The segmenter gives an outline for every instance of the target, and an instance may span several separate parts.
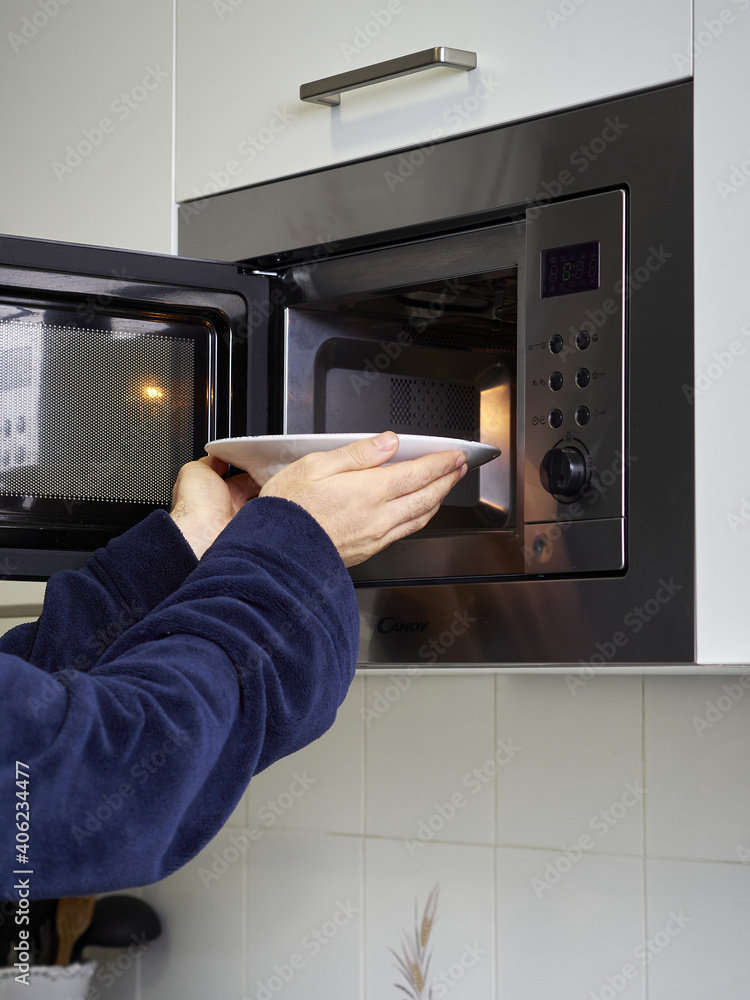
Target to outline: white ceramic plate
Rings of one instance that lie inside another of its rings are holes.
[[[249,473],[260,487],[273,475],[292,462],[310,453],[335,449],[357,440],[375,435],[366,433],[338,434],[316,434],[276,435],[219,439],[206,443],[205,451]],[[387,464],[410,460],[425,454],[454,449],[465,452],[469,471],[501,455],[493,445],[453,438],[404,434],[399,434],[399,447],[394,457]]]

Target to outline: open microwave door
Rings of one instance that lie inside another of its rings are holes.
[[[158,507],[168,507],[179,466],[204,454],[204,444],[213,437],[268,433],[268,279],[238,265],[11,237],[0,237],[0,563],[7,578],[44,579],[57,570],[82,566],[93,551]]]

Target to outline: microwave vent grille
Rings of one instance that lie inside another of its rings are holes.
[[[440,330],[431,325],[423,330],[405,327],[401,334],[409,338],[409,342],[425,346],[496,353],[499,349],[515,349],[515,327],[509,327],[507,333],[498,325],[487,334],[467,332],[465,327],[456,328],[455,323]]]
[[[479,414],[479,398],[476,386],[466,383],[451,382],[443,380],[395,376],[391,378],[391,423],[393,428],[473,439],[478,438]]]

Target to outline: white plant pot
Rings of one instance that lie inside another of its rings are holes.
[[[29,986],[15,979],[19,974],[17,967],[0,968],[0,1000],[58,1000],[85,1000],[86,992],[98,962],[90,961],[66,966],[31,966],[27,977]]]

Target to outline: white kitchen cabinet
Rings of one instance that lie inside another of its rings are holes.
[[[0,61],[0,80],[3,153],[0,193],[0,230],[7,234],[163,252],[171,250],[172,203],[172,70],[173,22],[172,0],[132,0],[122,3],[17,0],[0,6],[0,33],[3,49]]]
[[[127,3],[102,4],[95,0],[77,0],[73,3],[18,0],[0,7],[0,36],[4,48],[0,64],[1,119],[4,141],[0,193],[0,230],[7,234],[165,252],[171,250],[172,204],[172,0],[131,0]],[[45,584],[7,580],[12,568],[0,560],[0,632],[40,612]]]
[[[734,0],[723,8],[721,19],[709,0],[696,1],[695,123],[695,384],[685,387],[685,419],[695,419],[696,452],[697,650],[700,663],[749,664],[750,643],[750,468],[746,435],[747,389],[750,370],[750,296],[747,291],[750,256],[750,131],[747,115],[739,112],[750,89],[750,2]]]
[[[176,195],[178,201],[291,175],[471,130],[520,119],[684,78],[691,74],[691,0],[509,0],[328,0],[322,3],[263,0],[178,0],[176,46]],[[436,46],[445,46],[477,52],[476,70],[434,69],[344,94],[338,108],[300,102],[299,85]]]

